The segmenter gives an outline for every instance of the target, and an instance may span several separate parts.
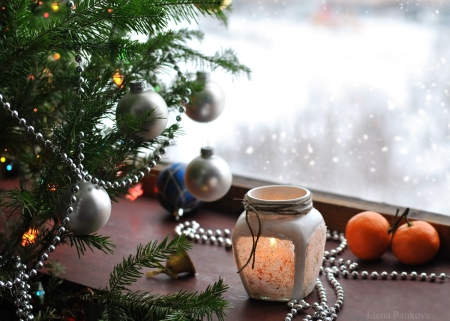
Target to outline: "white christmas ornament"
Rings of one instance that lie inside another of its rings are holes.
[[[161,96],[150,88],[147,88],[145,81],[132,81],[130,84],[130,91],[123,96],[118,103],[116,111],[116,120],[119,126],[123,126],[121,116],[127,114],[131,114],[139,117],[143,117],[145,113],[152,112],[155,118],[155,119],[146,122],[139,128],[143,131],[138,133],[133,137],[140,140],[149,141],[160,135],[166,127],[168,120],[168,108],[166,103]]]
[[[204,84],[204,88],[202,91],[194,93],[190,98],[190,102],[186,106],[186,114],[193,120],[199,122],[209,122],[215,120],[222,113],[225,106],[225,96],[221,88],[215,83],[211,81],[207,72],[197,72],[197,77],[196,82]]]
[[[60,193],[56,208],[58,216],[62,221],[67,215],[70,220],[65,226],[70,232],[79,235],[84,235],[91,234],[101,229],[107,222],[111,213],[111,201],[108,194],[103,188],[88,182],[82,182],[77,184],[79,188],[78,192],[74,193],[71,191],[76,185],[71,185],[69,190],[65,190]],[[73,209],[72,213],[68,214],[68,210],[69,206]]]
[[[220,157],[213,154],[213,148],[209,147],[205,147],[201,149],[201,155],[193,159],[186,167],[184,179],[187,190],[197,199],[207,202],[211,202],[219,199],[225,195],[231,187],[232,181],[232,173],[227,163]]]

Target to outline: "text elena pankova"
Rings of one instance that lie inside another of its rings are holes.
[[[428,313],[423,313],[411,311],[406,312],[394,311],[391,313],[379,313],[375,311],[372,310],[367,312],[367,319],[374,320],[392,319],[395,320],[395,319],[400,320],[423,320],[430,319],[430,314]]]

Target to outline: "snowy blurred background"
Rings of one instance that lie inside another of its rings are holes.
[[[450,11],[450,1],[340,0],[331,1],[267,0],[234,0],[228,29],[207,18],[200,20],[199,28],[206,33],[206,39],[197,47],[206,53],[213,53],[219,48],[234,48],[241,62],[253,69],[252,79],[241,78],[235,79],[218,71],[211,73],[211,79],[223,88],[227,100],[225,110],[219,118],[209,124],[197,123],[185,117],[182,125],[188,134],[177,141],[177,146],[169,149],[169,160],[187,162],[199,155],[200,147],[208,145],[215,147],[216,153],[227,161],[234,174],[267,180],[276,183],[301,185],[313,189],[406,207],[411,207],[450,215]]]

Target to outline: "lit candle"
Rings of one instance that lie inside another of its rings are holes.
[[[257,249],[254,268],[245,268],[242,272],[247,281],[248,292],[252,293],[256,297],[266,298],[279,297],[287,298],[291,297],[294,283],[295,270],[294,245],[292,241],[278,239],[266,237],[260,237]],[[245,262],[250,255],[253,245],[252,237],[243,237],[238,240],[237,245],[239,252],[238,256],[240,261]]]
[[[303,188],[292,186],[267,186],[254,189],[248,192],[244,200],[244,211],[239,218],[234,229],[232,238],[235,261],[245,289],[251,298],[274,301],[288,301],[292,299],[306,297],[313,289],[322,264],[326,235],[326,227],[322,216],[312,205],[311,191]]]

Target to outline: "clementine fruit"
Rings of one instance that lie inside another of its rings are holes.
[[[440,238],[435,228],[427,222],[423,221],[413,221],[404,224],[397,229],[393,235],[391,248],[396,258],[402,263],[410,265],[415,265],[422,264],[432,259],[438,252],[440,245]]]
[[[352,217],[347,224],[345,232],[347,243],[352,253],[359,258],[365,260],[374,260],[379,258],[389,249],[391,237],[388,233],[389,223],[381,214],[371,211],[365,211],[367,212],[362,212]]]

